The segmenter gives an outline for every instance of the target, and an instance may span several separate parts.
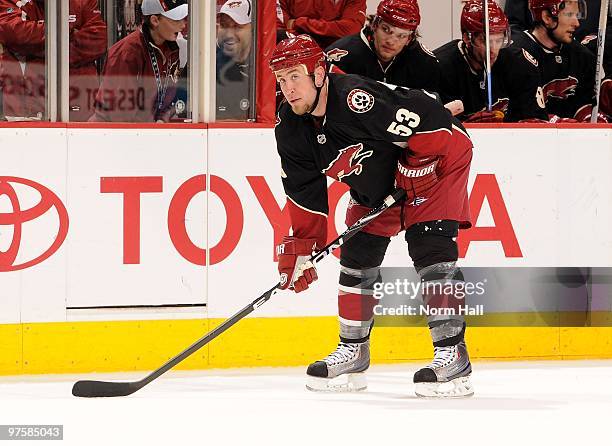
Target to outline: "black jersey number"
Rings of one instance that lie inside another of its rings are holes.
[[[396,120],[391,123],[387,129],[387,131],[396,135],[401,136],[408,136],[412,135],[413,131],[412,129],[416,128],[420,123],[420,116],[415,113],[403,108],[399,108],[396,113]]]

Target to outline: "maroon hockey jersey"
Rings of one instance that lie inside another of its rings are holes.
[[[319,246],[324,246],[326,239],[326,221],[328,213],[327,190],[327,177],[348,184],[352,198],[356,204],[368,207],[377,206],[394,188],[394,176],[400,154],[405,150],[412,156],[421,158],[435,156],[440,158],[436,171],[440,182],[428,194],[411,203],[406,203],[404,227],[420,222],[444,219],[459,221],[461,227],[470,227],[470,222],[467,195],[467,182],[472,144],[464,128],[430,93],[377,82],[357,75],[330,74],[326,113],[323,119],[295,115],[287,102],[280,105],[275,131],[277,147],[281,160],[283,185],[287,195],[294,235],[301,238],[316,238]]]

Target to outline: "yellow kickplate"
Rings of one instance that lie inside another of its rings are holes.
[[[43,323],[0,325],[3,352],[0,356],[0,375],[24,374],[74,373],[150,370],[155,369],[223,322],[222,318],[206,320],[171,320]],[[306,365],[331,353],[338,341],[338,321],[335,317],[245,318],[177,367],[181,369]],[[567,328],[551,327],[467,327],[466,338],[471,358],[510,360],[582,358],[612,358],[612,327]],[[373,363],[388,363],[415,360],[429,360],[433,354],[427,327],[394,327],[378,326],[373,329],[371,341]]]

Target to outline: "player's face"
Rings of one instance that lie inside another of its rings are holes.
[[[160,37],[167,41],[177,41],[178,33],[184,30],[188,22],[187,18],[180,20],[173,20],[161,15],[151,16],[151,23],[154,28]]]
[[[283,94],[286,99],[291,106],[294,113],[298,115],[302,115],[310,111],[316,97],[316,90],[312,78],[306,72],[302,65],[274,72]]]
[[[566,1],[565,8],[560,11],[558,15],[558,25],[552,34],[557,42],[568,44],[572,42],[576,30],[580,24],[578,17],[579,17],[579,7],[578,2],[572,1]]]
[[[377,54],[380,60],[384,62],[389,62],[400,53],[405,46],[411,42],[413,34],[413,31],[392,26],[381,20],[374,28],[374,43]]]
[[[245,62],[250,53],[252,42],[252,26],[250,23],[242,25],[235,22],[232,18],[225,14],[220,14],[217,23],[217,41],[224,54],[230,57],[237,62]]]
[[[473,36],[471,42],[473,49],[473,56],[480,65],[484,67],[486,62],[486,52],[485,33],[478,33]],[[494,33],[490,34],[489,45],[491,65],[495,63],[500,51],[506,43],[506,35],[502,33]]]

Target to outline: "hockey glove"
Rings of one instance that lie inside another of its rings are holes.
[[[436,172],[436,168],[438,161],[437,157],[418,158],[408,156],[404,153],[398,161],[396,173],[395,177],[396,181],[396,187],[406,190],[408,204],[416,204],[415,199],[425,194],[439,181]]]
[[[548,120],[544,120],[539,118],[528,118],[517,121],[520,123],[537,123],[548,124],[549,122]]]
[[[499,110],[493,110],[491,111],[483,111],[477,112],[469,116],[464,122],[471,123],[500,123],[504,121],[505,116],[503,112]]]
[[[549,123],[554,123],[552,124],[561,123],[575,123],[579,122],[576,119],[572,118],[566,118],[553,114],[549,114]]]
[[[278,263],[278,267],[280,278],[281,289],[292,289],[297,293],[308,289],[310,283],[318,279],[315,267],[308,259],[316,249],[316,239],[301,239],[289,236],[285,236],[282,243],[277,247]]]
[[[574,117],[578,122],[586,123],[590,123],[593,109],[593,105],[589,105],[582,108],[578,111]],[[597,118],[596,123],[608,123],[610,122],[607,116],[602,112],[597,113]]]
[[[612,115],[612,79],[606,79],[601,83],[600,97],[599,108],[601,112],[608,115]]]

